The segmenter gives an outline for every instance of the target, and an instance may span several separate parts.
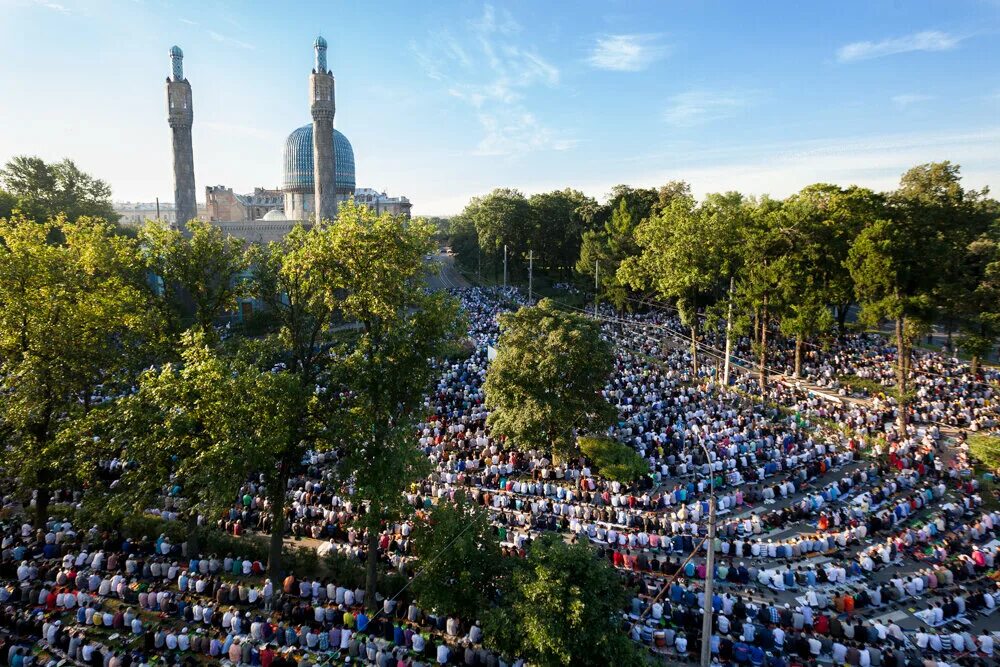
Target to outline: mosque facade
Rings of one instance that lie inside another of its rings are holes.
[[[191,131],[193,120],[193,103],[190,83],[183,77],[183,53],[177,46],[170,48],[171,76],[167,78],[168,117],[173,136],[173,163],[176,201],[184,204],[175,208],[175,224],[182,228],[184,222],[198,214],[233,235],[249,241],[267,241],[280,239],[298,223],[314,223],[318,214],[321,219],[335,219],[338,206],[350,198],[380,213],[385,212],[409,216],[411,204],[407,197],[393,197],[372,188],[356,188],[354,149],[347,137],[333,126],[336,108],[334,76],[327,66],[327,41],[320,36],[314,43],[315,62],[309,80],[309,97],[312,122],[297,128],[290,133],[284,143],[281,184],[279,189],[256,188],[253,193],[239,194],[221,184],[205,187],[204,215],[196,206]]]

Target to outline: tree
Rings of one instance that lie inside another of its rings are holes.
[[[541,266],[547,267],[550,271],[564,273],[570,271],[579,256],[585,222],[583,216],[594,201],[578,190],[567,189],[533,195],[528,201],[533,216],[531,245]]]
[[[748,224],[743,227],[740,244],[743,253],[740,276],[736,283],[736,298],[741,304],[740,310],[745,313],[752,313],[752,330],[753,349],[758,359],[759,388],[761,392],[765,392],[768,373],[769,332],[775,323],[780,322],[786,303],[785,298],[789,292],[787,286],[792,270],[791,247],[795,239],[795,228],[797,220],[791,215],[791,207],[784,206],[782,202],[765,197],[759,201],[752,203]]]
[[[959,343],[963,350],[971,355],[971,370],[974,376],[978,374],[981,359],[989,354],[1000,337],[1000,222],[997,222],[991,231],[981,236],[968,246],[957,287],[960,291],[961,297],[958,304],[957,313],[962,333]]]
[[[873,326],[883,319],[895,320],[896,364],[896,393],[899,404],[897,423],[900,432],[905,432],[909,399],[908,382],[913,342],[933,321],[941,303],[940,288],[945,281],[954,276],[953,268],[961,259],[970,241],[984,231],[988,220],[981,205],[985,194],[961,188],[959,166],[943,162],[916,166],[904,174],[898,190],[891,195],[885,216],[869,223],[860,233],[851,246],[848,263],[861,307],[861,320]]]
[[[463,494],[458,494],[454,503],[444,501],[435,506],[426,521],[417,525],[413,533],[413,551],[419,562],[419,570],[412,585],[417,601],[423,608],[470,620],[494,604],[508,573],[496,532],[492,527],[486,509],[470,504]]]
[[[473,198],[463,211],[462,215],[473,221],[481,249],[492,261],[495,271],[502,266],[503,251],[506,245],[508,253],[508,260],[527,255],[529,241],[532,236],[531,224],[533,220],[530,206],[522,193],[516,190],[507,188],[499,188],[484,196]]]
[[[580,449],[594,465],[600,475],[608,479],[624,483],[631,483],[645,475],[649,474],[650,468],[648,462],[629,446],[616,440],[606,437],[587,436],[579,438],[578,442]]]
[[[12,219],[0,221],[0,423],[7,432],[3,469],[24,490],[35,491],[35,525],[43,525],[53,488],[74,472],[76,449],[64,442],[74,423],[98,402],[129,386],[142,362],[141,347],[155,317],[144,282],[144,273],[135,243],[114,233],[111,224],[85,217],[71,222],[62,217],[41,224],[16,214]]]
[[[591,547],[583,544],[566,544],[559,535],[549,534],[531,544],[526,560],[518,563],[503,593],[500,606],[486,613],[484,620],[484,634],[488,645],[506,656],[518,656],[539,667],[577,665],[642,665],[637,647],[621,631],[621,611],[626,601],[626,592],[619,577],[607,563],[596,559]]]
[[[628,298],[628,286],[619,279],[618,270],[622,262],[638,253],[639,249],[635,239],[635,233],[639,220],[634,215],[627,202],[627,198],[623,197],[612,215],[600,230],[592,230],[585,232],[582,241],[579,260],[576,265],[576,272],[589,276],[596,276],[598,285],[597,298],[607,298],[619,309],[624,306]]]
[[[286,409],[290,428],[282,433],[282,442],[271,449],[267,491],[272,519],[268,568],[272,580],[278,580],[282,571],[281,561],[284,532],[284,515],[288,480],[299,469],[306,451],[324,451],[339,447],[342,433],[336,426],[340,407],[336,398],[342,385],[341,359],[330,351],[333,338],[332,326],[337,306],[336,297],[340,284],[332,267],[339,258],[331,256],[331,246],[327,241],[325,224],[307,229],[297,225],[280,241],[256,248],[252,263],[256,297],[264,304],[276,321],[279,330],[265,342],[275,351],[268,359],[257,362],[266,368],[268,361],[290,377],[290,404]]]
[[[635,235],[642,254],[627,257],[621,264],[618,279],[637,290],[651,289],[658,298],[676,303],[682,323],[689,328],[693,375],[698,373],[698,343],[700,332],[700,310],[722,297],[735,268],[738,230],[745,215],[742,196],[737,193],[710,195],[701,207],[689,196],[675,196],[661,213],[641,222]]]
[[[101,219],[115,224],[120,218],[114,211],[111,199],[111,189],[107,183],[80,170],[73,161],[67,159],[54,163],[47,163],[39,157],[15,156],[0,171],[0,182],[5,190],[17,200],[16,208],[20,209],[28,218],[39,221],[46,221],[63,213],[70,222],[82,216]]]
[[[294,374],[263,369],[243,355],[226,356],[209,343],[207,336],[198,329],[182,335],[181,363],[169,363],[140,374],[137,389],[96,412],[79,446],[96,449],[94,458],[129,460],[117,489],[110,496],[110,505],[126,512],[142,512],[156,502],[163,486],[180,486],[187,504],[189,549],[197,553],[197,516],[227,507],[251,473],[264,471],[267,478],[274,469],[275,452],[286,445],[290,430],[300,428],[293,423],[294,408],[309,397],[301,396],[303,389]]]
[[[336,224],[322,229],[324,263],[320,269],[332,276],[334,291],[327,293],[327,301],[343,321],[358,324],[357,335],[347,347],[338,348],[349,392],[341,409],[346,409],[342,475],[352,481],[355,499],[367,508],[360,522],[367,530],[367,590],[374,591],[377,575],[378,535],[385,522],[396,519],[407,507],[402,491],[425,471],[426,460],[412,439],[415,411],[423,406],[423,397],[434,376],[430,360],[442,352],[462,332],[457,303],[445,293],[426,291],[426,267],[422,258],[432,247],[432,228],[421,220],[408,221],[404,216],[376,215],[371,210],[348,203],[341,208]],[[365,600],[373,607],[374,594]]]
[[[569,454],[575,447],[577,433],[598,431],[609,426],[616,413],[600,393],[613,369],[613,357],[609,343],[602,338],[599,323],[582,315],[561,311],[550,300],[544,299],[536,306],[501,315],[497,358],[489,366],[484,387],[489,414],[488,423],[494,433],[509,438],[515,447],[522,449],[542,448],[557,457]]]
[[[163,296],[177,314],[187,312],[197,327],[207,334],[212,335],[214,325],[224,312],[236,310],[239,297],[250,294],[246,273],[249,268],[249,255],[240,239],[227,235],[221,228],[206,221],[192,220],[187,223],[187,234],[152,221],[143,226],[140,232],[142,246],[146,252],[149,268],[162,282]]]

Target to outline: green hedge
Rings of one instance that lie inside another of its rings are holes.
[[[630,447],[624,444],[606,437],[580,437],[578,443],[581,450],[594,465],[599,473],[606,478],[624,483],[631,483],[650,472],[648,462]]]

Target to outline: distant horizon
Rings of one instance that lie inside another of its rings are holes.
[[[505,186],[530,194],[571,187],[602,201],[612,186],[655,187],[671,180],[687,180],[696,195],[728,190],[783,198],[816,181],[892,190],[903,172],[916,164],[946,160],[960,164],[967,189],[1000,185],[1000,4],[983,0],[960,0],[946,5],[861,1],[804,7],[785,0],[756,7],[710,2],[585,4],[482,3],[452,0],[419,9],[399,0],[382,3],[377,24],[366,6],[219,2],[209,6],[189,0],[170,5],[106,0],[0,0],[0,75],[14,95],[0,110],[0,164],[22,153],[53,161],[68,158],[111,186],[116,203],[173,199],[164,92],[170,46],[181,46],[194,98],[194,156],[197,193],[219,183],[241,193],[280,183],[282,146],[288,133],[309,121],[307,82],[315,36],[321,32],[330,42],[329,64],[337,80],[336,127],[350,139],[356,153],[357,181],[380,192],[410,198],[416,216],[448,217],[459,213],[471,197]]]

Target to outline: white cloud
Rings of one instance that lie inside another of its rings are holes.
[[[843,46],[837,51],[837,60],[843,63],[853,62],[903,53],[922,51],[932,52],[949,50],[955,48],[963,39],[942,31],[923,31],[897,38],[889,38],[878,42],[866,41],[850,43]]]
[[[588,58],[588,62],[595,68],[614,71],[639,71],[644,69],[654,62],[666,56],[668,52],[668,48],[660,42],[659,36],[654,34],[619,34],[599,37]]]
[[[479,18],[467,22],[463,31],[457,34],[445,30],[432,34],[423,42],[412,41],[410,46],[427,76],[442,83],[448,95],[468,105],[481,127],[483,136],[472,152],[477,155],[511,155],[543,150],[564,150],[576,143],[545,125],[529,108],[530,97],[536,90],[558,86],[560,79],[560,70],[531,47],[519,44],[522,28],[509,12],[486,4]]]
[[[67,7],[59,3],[48,0],[34,0],[34,3],[39,6],[61,13],[70,14],[71,10]]]
[[[208,34],[214,41],[239,47],[244,49],[251,50],[255,49],[255,45],[222,34],[209,29]]]
[[[672,96],[663,116],[665,121],[672,125],[687,127],[727,118],[751,106],[755,101],[758,94],[748,91],[717,92],[701,90],[691,90]]]
[[[901,94],[893,96],[891,100],[895,106],[903,109],[934,99],[933,96],[922,94],[910,93],[912,94]]]

